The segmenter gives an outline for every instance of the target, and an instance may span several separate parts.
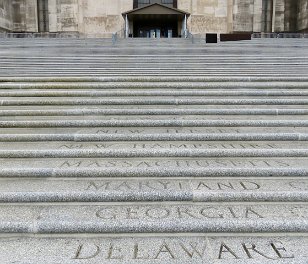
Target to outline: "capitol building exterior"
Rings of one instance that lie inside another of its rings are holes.
[[[87,36],[106,37],[113,33],[123,30],[128,37],[181,37],[187,32],[194,34],[203,33],[223,33],[280,32],[308,32],[308,0],[186,0],[0,0],[0,32],[76,32]]]

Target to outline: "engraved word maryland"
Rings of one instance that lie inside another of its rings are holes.
[[[145,180],[135,181],[127,180],[129,181],[111,180],[106,180],[102,181],[90,181],[86,183],[85,191],[144,191],[159,190],[161,191],[178,190],[213,191],[222,191],[239,190],[237,191],[246,190],[258,190],[262,187],[260,184],[250,181],[228,181],[224,180],[218,181],[204,181],[200,180],[190,181],[179,181],[157,180]]]

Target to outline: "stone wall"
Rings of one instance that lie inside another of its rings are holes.
[[[191,14],[188,20],[188,29],[193,33],[212,33],[249,32],[271,32],[273,28],[277,32],[293,32],[297,30],[305,32],[308,30],[308,0],[200,0],[178,0],[178,8]],[[48,0],[49,18],[49,32],[79,32],[90,36],[101,37],[107,36],[124,28],[124,20],[121,13],[133,9],[133,0]],[[37,19],[37,0],[0,0],[0,31],[29,32],[38,32]],[[273,21],[273,11],[275,11],[275,16]]]
[[[238,32],[252,32],[253,30],[253,19],[254,5],[254,1],[252,0],[234,0],[233,15],[233,31]]]
[[[106,33],[112,33],[120,30],[124,25],[124,21],[121,15],[122,12],[129,10],[133,8],[133,0],[99,0],[101,1],[93,0],[58,0],[54,1],[49,1],[49,26],[50,32],[77,32],[84,33],[90,36],[102,37],[106,35]]]
[[[208,33],[212,32],[225,33],[232,31],[232,4],[233,0],[178,0],[178,8],[192,14],[188,20],[188,29],[193,33]]]
[[[262,0],[254,0],[253,7],[253,32],[261,32],[262,30]]]
[[[304,32],[308,32],[308,0],[299,0],[298,7],[299,12],[297,18],[298,18],[297,22],[297,26],[298,30]]]
[[[91,35],[102,35],[102,36],[119,31],[119,30],[124,29],[124,20],[121,14],[126,11],[133,9],[133,0],[102,0],[102,5],[97,5],[97,0],[82,0],[83,18],[83,27],[82,32]]]
[[[37,20],[37,1],[35,0],[13,0],[9,2],[11,2],[13,14],[13,26],[12,30],[18,32],[36,32],[38,31]]]
[[[284,32],[285,30],[284,24],[285,16],[285,0],[276,0],[275,5],[275,18],[274,25],[272,23],[272,26],[274,26],[274,30],[276,32]]]
[[[79,19],[79,5],[78,0],[55,0],[53,1],[49,1],[48,3],[49,17],[49,31],[52,32],[74,32],[78,31]]]
[[[13,27],[12,9],[11,0],[0,0],[0,32],[7,31],[11,31]]]

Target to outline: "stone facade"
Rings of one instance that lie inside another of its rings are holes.
[[[0,31],[27,32],[38,32],[37,15],[37,0],[0,0]]]
[[[0,0],[0,32],[13,30],[12,29],[13,27],[13,20],[12,13],[13,15],[12,9],[12,5],[11,5],[9,0]]]
[[[308,1],[306,0],[299,0],[299,4],[298,11],[299,9],[298,20],[297,27],[299,31],[308,32]]]
[[[177,0],[177,6],[178,8],[191,14],[187,21],[189,30],[193,33],[220,33],[243,32],[290,32],[299,31],[306,32],[308,28],[308,0],[300,0],[296,1],[292,0]],[[122,16],[123,12],[133,9],[133,0],[39,0],[45,1],[48,8],[48,27],[49,32],[77,32],[91,36],[98,36],[103,37],[120,30],[124,28],[124,20]],[[38,32],[39,15],[37,0],[0,0],[0,31],[25,32]]]

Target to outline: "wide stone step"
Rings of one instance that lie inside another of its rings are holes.
[[[55,158],[22,158],[0,159],[0,177],[239,177],[243,176],[248,177],[304,177],[308,175],[308,158],[268,157],[253,158],[249,157],[239,158],[172,158],[103,158]]]
[[[84,82],[31,82],[14,82],[6,81],[4,82],[0,82],[0,89],[47,89],[119,89],[191,89],[249,89],[247,88],[256,89],[307,89],[308,87],[307,82],[167,82],[154,82],[150,83],[144,82]],[[10,77],[13,79],[16,77]]]
[[[135,109],[133,107],[118,109],[113,106],[109,106],[108,109],[102,107],[98,108],[85,108],[79,109],[69,108],[56,110],[45,106],[38,109],[32,109],[35,107],[28,107],[28,109],[20,109],[20,107],[13,109],[13,107],[0,107],[5,110],[0,110],[0,114],[2,121],[4,117],[11,118],[12,116],[16,117],[23,116],[71,116],[72,119],[75,116],[94,116],[95,120],[100,115],[108,116],[113,115],[151,115],[151,120],[156,115],[176,115],[174,116],[183,115],[233,115],[261,115],[263,116],[268,115],[272,116],[291,115],[296,119],[296,115],[308,115],[308,107],[302,106],[299,108],[282,109],[277,107],[270,109],[266,109],[258,107],[251,107],[251,109],[247,109],[248,107],[241,109],[234,107],[235,109],[230,108],[222,109],[211,109],[197,109],[183,108],[177,107],[173,109],[161,107],[158,109]]]
[[[112,262],[117,262],[138,264],[143,263],[147,264],[154,263],[162,264],[169,263],[186,263],[211,264],[217,262],[224,264],[237,263],[261,263],[270,264],[274,262],[281,263],[295,264],[304,263],[307,259],[306,247],[308,240],[304,234],[299,234],[292,236],[288,236],[284,233],[268,235],[251,234],[247,235],[239,234],[234,233],[230,235],[194,234],[189,235],[181,234],[161,234],[154,236],[147,234],[126,236],[120,233],[117,237],[102,234],[93,236],[89,235],[86,237],[82,235],[67,235],[57,236],[53,235],[19,236],[0,238],[0,243],[1,259],[3,264],[11,264],[12,262],[33,263],[42,263],[51,264],[58,263],[79,264],[80,262],[98,264]]]
[[[22,150],[26,151],[29,150],[132,150],[187,150],[221,150],[219,151],[229,150],[300,150],[308,148],[308,142],[292,141],[245,141],[241,142],[233,141],[220,142],[214,141],[145,141],[119,142],[120,141],[98,142],[81,142],[61,141],[59,142],[0,142],[0,147],[1,151]]]
[[[58,150],[0,150],[0,158],[55,158],[53,157],[62,158],[106,158],[110,157],[123,158],[142,157],[140,158],[151,157],[191,157],[189,158],[198,157],[308,157],[308,146],[307,149],[281,149],[277,150],[273,149],[267,150],[246,150],[228,150],[224,149],[214,150],[199,150],[187,148],[184,150],[173,150],[161,148],[162,149],[124,149],[126,148],[115,150],[116,149],[108,150],[103,149],[97,150],[90,149]]]
[[[154,98],[154,99],[146,97],[142,98],[134,98],[80,98],[76,99],[66,98],[41,98],[38,100],[35,98],[16,98],[12,99],[8,98],[5,98],[0,101],[0,106],[17,106],[22,105],[26,106],[35,105],[100,105],[275,105],[308,105],[308,98],[304,98],[284,99],[268,98],[264,99],[246,98],[242,99],[234,98],[229,99],[215,98],[207,98],[200,99],[195,97],[187,99],[170,97],[171,98]]]
[[[166,111],[175,111],[174,113],[178,113],[177,111],[187,111],[188,115],[192,111],[205,111],[205,113],[213,111],[218,111],[230,110],[230,112],[238,110],[238,111],[261,110],[268,111],[266,110],[274,111],[272,110],[283,111],[305,109],[307,109],[307,105],[245,105],[241,105],[240,109],[237,105],[225,105],[221,106],[205,105],[158,105],[98,105],[89,105],[83,106],[75,105],[60,105],[56,107],[52,105],[32,105],[30,106],[1,106],[1,111],[12,110],[16,110],[18,114],[18,110],[37,111],[37,110],[48,111],[64,111],[73,110],[77,111],[82,110],[86,113],[89,111],[109,111],[120,110],[124,111],[127,110],[128,112],[133,111],[134,114],[139,111],[152,111],[152,113],[157,113],[161,112],[163,116]]]
[[[50,78],[42,77],[44,78],[37,77],[33,78],[21,77],[12,78],[8,77],[1,77],[0,80],[2,82],[41,82],[39,81],[48,82],[184,82],[192,82],[190,81],[199,82],[271,82],[275,81],[290,82],[294,81],[299,82],[308,82],[308,77],[304,76],[300,78],[296,77],[281,76],[277,77],[231,77],[217,77],[213,76],[191,77],[182,76],[170,77],[149,77],[145,76],[135,77],[126,77],[118,76],[116,77],[79,77],[48,77]]]
[[[163,120],[149,120],[145,118],[144,120],[134,119],[127,119],[119,120],[108,118],[110,120],[84,120],[84,118],[80,120],[60,120],[22,121],[17,120],[15,121],[0,121],[0,128],[45,128],[86,127],[90,128],[97,127],[172,127],[260,127],[258,128],[267,127],[308,127],[308,120],[293,120],[289,119],[285,120],[281,119],[275,120],[270,119],[268,120],[238,120],[234,119],[226,120],[213,120],[203,119],[185,120],[181,118],[174,120],[167,119]]]
[[[6,129],[4,128],[0,130],[0,141],[16,142],[63,141],[73,141],[77,142],[94,141],[189,141],[275,141],[304,141],[308,140],[308,132],[306,127],[282,127],[277,128],[267,127],[253,127],[217,128],[213,127],[205,128],[192,127],[184,128],[179,127],[149,128],[140,127],[128,128],[115,128],[97,127],[95,128],[86,128],[82,129],[78,128],[35,128],[31,129],[27,128],[12,128]]]
[[[73,76],[79,77],[84,76],[86,77],[91,76],[95,77],[114,76],[122,75],[123,76],[135,76],[137,77],[143,75],[151,76],[155,76],[159,75],[162,77],[173,77],[184,74],[188,77],[193,76],[202,76],[206,75],[210,76],[235,77],[233,76],[243,77],[247,76],[256,77],[263,76],[261,77],[269,76],[267,77],[279,76],[287,74],[291,77],[301,77],[307,73],[299,71],[289,72],[285,72],[285,73],[281,71],[277,72],[250,72],[252,73],[230,72],[226,71],[214,73],[212,72],[195,72],[197,71],[183,72],[179,71],[173,72],[168,72],[164,70],[155,72],[134,70],[116,71],[110,74],[105,72],[104,70],[78,70],[68,71],[64,69],[52,70],[43,71],[34,69],[37,72],[33,75],[33,71],[24,70],[12,71],[14,70],[3,71],[3,76],[9,76],[13,77],[17,76],[36,77],[41,77],[60,76],[64,77],[68,76],[75,77]]]
[[[136,121],[136,120],[141,122],[145,121],[150,120],[154,122],[175,121],[184,121],[183,126],[185,126],[185,121],[193,122],[199,120],[201,124],[196,126],[202,127],[203,122],[216,122],[223,121],[228,122],[246,121],[250,118],[250,122],[265,121],[272,122],[276,121],[287,122],[291,120],[295,122],[298,121],[306,121],[308,117],[304,115],[299,115],[295,116],[291,115],[277,115],[277,111],[274,116],[270,115],[257,114],[251,115],[233,115],[230,113],[226,115],[200,115],[191,115],[184,113],[181,115],[159,115],[161,114],[155,115],[131,115],[127,114],[121,115],[98,115],[90,116],[92,115],[85,116],[83,112],[79,115],[69,116],[62,116],[60,121],[65,122],[72,122],[72,126],[74,126],[74,123],[80,121],[87,122],[93,118],[95,122],[120,121],[118,122],[127,121]],[[47,116],[41,117],[39,116],[35,118],[31,116],[16,116],[12,122],[12,117],[1,116],[0,119],[0,126],[7,124],[18,122],[29,122],[29,127],[33,126],[33,122],[40,122],[44,121],[49,122],[59,122],[59,116]],[[145,127],[151,127],[151,125],[145,125]],[[245,125],[237,125],[240,126],[248,126],[244,124]],[[104,127],[104,125],[96,125],[99,126]],[[221,125],[219,125],[212,125],[217,127]],[[111,124],[106,126],[112,126]],[[91,123],[89,126],[92,127]]]
[[[0,90],[0,96],[3,97],[75,97],[105,97],[140,96],[189,96],[187,97],[195,96],[220,97],[231,96],[244,97],[271,96],[269,97],[292,96],[308,96],[308,89],[295,89],[291,90],[287,89],[278,89],[274,90],[258,89],[225,90],[213,89],[167,89],[150,89],[146,90],[134,89],[126,90],[128,89],[95,90],[78,89],[74,90],[57,89],[57,90],[46,89],[42,90],[40,89],[26,90],[14,89],[8,90],[4,89]]]
[[[226,203],[222,205],[202,203],[177,202],[169,203],[162,202],[157,204],[153,203],[137,204],[99,204],[93,205],[88,203],[84,205],[5,205],[0,205],[0,233],[7,233],[57,234],[74,233],[162,233],[168,232],[173,233],[183,232],[202,233],[219,233],[254,232],[269,233],[308,232],[308,206],[302,203],[282,204],[248,204],[236,205]]]
[[[135,202],[150,201],[215,202],[308,202],[308,182],[306,178],[298,177],[292,178],[288,177],[280,178],[248,178],[244,177],[240,178],[184,178],[154,178],[149,179],[127,178],[80,178],[76,179],[62,178],[4,178],[0,179],[0,202],[5,203],[16,203],[75,202]]]

